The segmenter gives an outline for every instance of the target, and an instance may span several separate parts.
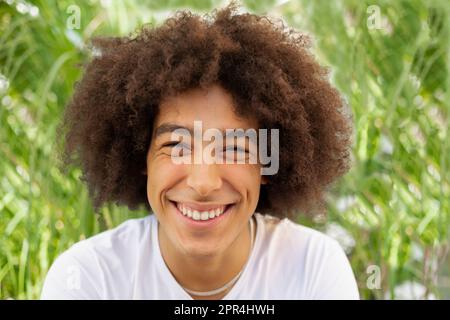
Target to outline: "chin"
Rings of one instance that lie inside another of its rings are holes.
[[[191,243],[191,245],[185,245],[184,247],[184,251],[190,256],[200,258],[206,258],[215,256],[218,252],[218,248],[216,246],[206,245],[199,244],[197,241]]]

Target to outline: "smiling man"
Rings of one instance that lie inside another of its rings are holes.
[[[149,201],[160,223],[159,236],[160,247],[164,260],[181,285],[187,288],[195,288],[199,291],[207,291],[209,287],[217,288],[238,274],[248,260],[251,240],[249,221],[257,205],[262,177],[260,173],[260,167],[256,164],[220,164],[195,163],[184,165],[174,164],[172,149],[177,141],[171,141],[172,133],[167,131],[154,137],[147,157],[148,179],[147,189]],[[232,98],[218,86],[213,86],[205,93],[199,90],[192,90],[162,103],[161,110],[165,110],[155,119],[155,131],[168,123],[187,128],[192,126],[195,121],[201,121],[204,129],[211,128],[238,128],[247,129],[257,127],[255,122],[238,119],[233,111]],[[183,151],[183,156],[193,158],[190,147]],[[224,145],[223,150],[236,147],[236,144]],[[224,292],[219,292],[216,297],[223,297]],[[220,155],[225,157],[226,153]]]
[[[146,218],[128,220],[113,229],[76,243],[57,258],[48,272],[41,295],[42,299],[359,299],[358,288],[348,260],[338,243],[324,234],[296,223],[297,214],[313,214],[324,210],[324,192],[329,185],[349,169],[351,122],[344,112],[342,99],[324,76],[324,72],[306,49],[307,41],[255,15],[238,15],[234,3],[216,13],[213,21],[185,12],[180,12],[157,28],[143,28],[136,38],[98,38],[93,43],[102,52],[88,64],[83,78],[77,86],[64,118],[66,165],[75,159],[81,165],[96,211],[107,201],[127,205],[131,210],[142,206],[150,213]],[[229,132],[242,132],[229,139]]]

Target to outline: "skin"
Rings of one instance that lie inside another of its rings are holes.
[[[231,96],[220,86],[214,85],[207,90],[193,89],[176,96],[164,99],[160,105],[160,112],[155,120],[152,140],[147,156],[147,194],[148,200],[159,222],[159,242],[163,258],[174,277],[183,286],[195,291],[208,291],[221,287],[238,274],[247,261],[250,251],[251,236],[249,230],[249,221],[256,208],[259,197],[260,186],[267,181],[260,175],[260,164],[205,164],[175,164],[171,158],[171,147],[163,146],[172,140],[170,131],[156,136],[157,127],[169,123],[192,128],[195,120],[202,120],[203,131],[209,128],[224,129],[228,128],[259,129],[254,119],[241,119],[234,113]],[[187,202],[198,205],[234,204],[219,223],[207,228],[194,228],[186,224],[186,218],[180,215],[172,201]],[[228,293],[230,289],[223,293],[209,297],[191,296],[195,299],[221,299]]]

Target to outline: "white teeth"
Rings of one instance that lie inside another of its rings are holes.
[[[209,212],[202,212],[201,215],[201,220],[205,220],[209,219]]]
[[[193,219],[196,220],[200,220],[200,213],[198,211],[194,210],[192,216]]]
[[[194,210],[188,207],[183,204],[177,203],[176,205],[179,211],[184,215],[196,221],[201,220],[205,221],[206,220],[212,219],[219,216],[224,212],[225,208],[225,206],[221,206],[215,209],[213,209],[206,211],[200,211]]]

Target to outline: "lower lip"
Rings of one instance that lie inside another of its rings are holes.
[[[232,211],[235,205],[228,205],[226,210],[220,215],[217,217],[211,219],[205,220],[194,220],[185,215],[179,210],[174,202],[170,201],[171,204],[179,215],[184,223],[185,223],[189,226],[195,228],[209,228],[214,226],[221,222],[224,219],[229,215],[230,211]]]

